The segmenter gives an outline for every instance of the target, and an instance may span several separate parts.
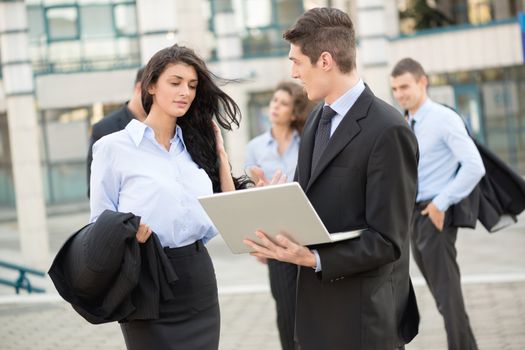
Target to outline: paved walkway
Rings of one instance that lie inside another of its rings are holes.
[[[502,232],[489,235],[481,227],[474,231],[461,231],[458,237],[459,260],[464,278],[463,289],[472,326],[481,350],[525,350],[525,216],[518,224]],[[124,350],[124,343],[117,324],[91,325],[75,313],[70,306],[59,299],[49,280],[34,278],[32,283],[45,286],[50,293],[43,295],[32,295],[14,296],[12,289],[0,286],[0,350],[48,349],[59,350],[81,349]],[[222,322],[220,350],[253,349],[280,349],[276,330],[274,305],[268,290],[266,268],[245,255],[232,255],[219,237],[210,242],[209,248],[214,261],[219,284]],[[416,287],[416,292],[422,317],[420,335],[406,348],[410,350],[429,350],[446,349],[446,342],[442,319],[437,312],[433,300],[417,270],[413,267],[412,273]],[[69,234],[82,225],[87,218],[86,212],[63,216],[52,216],[49,220],[51,255],[55,253]],[[15,224],[3,221],[0,225],[0,258],[22,263]],[[0,269],[0,276],[6,277],[6,272]]]

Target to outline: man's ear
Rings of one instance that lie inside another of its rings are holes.
[[[324,70],[328,70],[332,68],[334,64],[334,61],[332,56],[329,52],[325,51],[323,51],[319,57],[318,62],[319,67]]]
[[[140,95],[141,91],[141,82],[137,82],[134,87],[134,91],[135,93]]]
[[[422,75],[419,79],[418,83],[423,85],[425,88],[428,87],[428,79],[426,75]]]

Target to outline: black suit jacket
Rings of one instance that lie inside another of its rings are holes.
[[[525,183],[524,179],[507,165],[497,156],[487,148],[474,140],[483,161],[486,173],[471,193],[471,194],[458,203],[451,207],[452,221],[452,225],[459,227],[465,227],[474,228],[476,223],[478,219],[489,232],[494,232],[508,225],[517,221],[516,216],[520,214],[525,208]]]
[[[315,246],[320,256],[322,272],[317,274],[312,268],[301,267],[298,278],[296,334],[301,350],[320,349],[370,350],[375,349],[393,349],[409,341],[417,334],[419,315],[408,272],[409,260],[409,226],[416,196],[418,147],[416,139],[397,110],[374,96],[368,86],[336,129],[316,168],[310,173],[315,134],[320,116],[321,105],[314,110],[306,123],[300,146],[296,178],[330,233],[361,229],[365,229],[359,238],[335,243]]]
[[[127,125],[135,117],[127,107],[128,101],[122,107],[110,113],[101,120],[93,125],[88,148],[87,163],[87,184],[88,190],[87,195],[90,196],[90,180],[92,157],[92,148],[94,143],[104,136],[124,129]]]
[[[105,210],[94,223],[87,225],[72,235],[64,244],[57,254],[48,272],[59,294],[72,305],[75,310],[90,323],[96,324],[114,321],[125,321],[141,319],[155,319],[159,317],[159,303],[173,299],[173,295],[170,285],[176,281],[177,277],[155,233],[143,244],[139,244],[135,237],[141,218],[129,213],[122,213]]]

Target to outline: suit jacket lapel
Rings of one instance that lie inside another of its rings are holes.
[[[355,138],[360,131],[359,120],[367,117],[368,110],[374,96],[371,90],[366,85],[366,88],[344,117],[332,136],[315,169],[313,170],[306,187],[306,191],[307,191],[332,160],[343,150],[345,146]],[[311,163],[311,154],[310,159],[309,166]]]
[[[310,178],[311,172],[311,165],[315,136],[323,105],[321,102],[312,112],[306,122],[301,138],[301,146],[299,150],[298,167],[298,175],[299,173],[298,181],[302,188],[305,189]]]

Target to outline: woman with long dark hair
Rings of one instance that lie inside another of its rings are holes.
[[[218,233],[197,200],[199,196],[245,187],[250,179],[232,177],[219,126],[231,131],[232,124],[239,126],[239,106],[215,84],[217,79],[207,68],[204,62],[189,48],[175,45],[157,52],[146,65],[142,80],[142,102],[148,117],[143,123],[133,119],[124,130],[101,138],[94,146],[91,182],[91,221],[95,221],[105,209],[122,212],[130,212],[141,217],[141,223],[135,237],[142,244],[155,231],[178,278],[171,288],[176,299],[160,303],[160,319],[123,322],[121,327],[128,349],[218,349],[220,320],[215,273],[205,243]]]

